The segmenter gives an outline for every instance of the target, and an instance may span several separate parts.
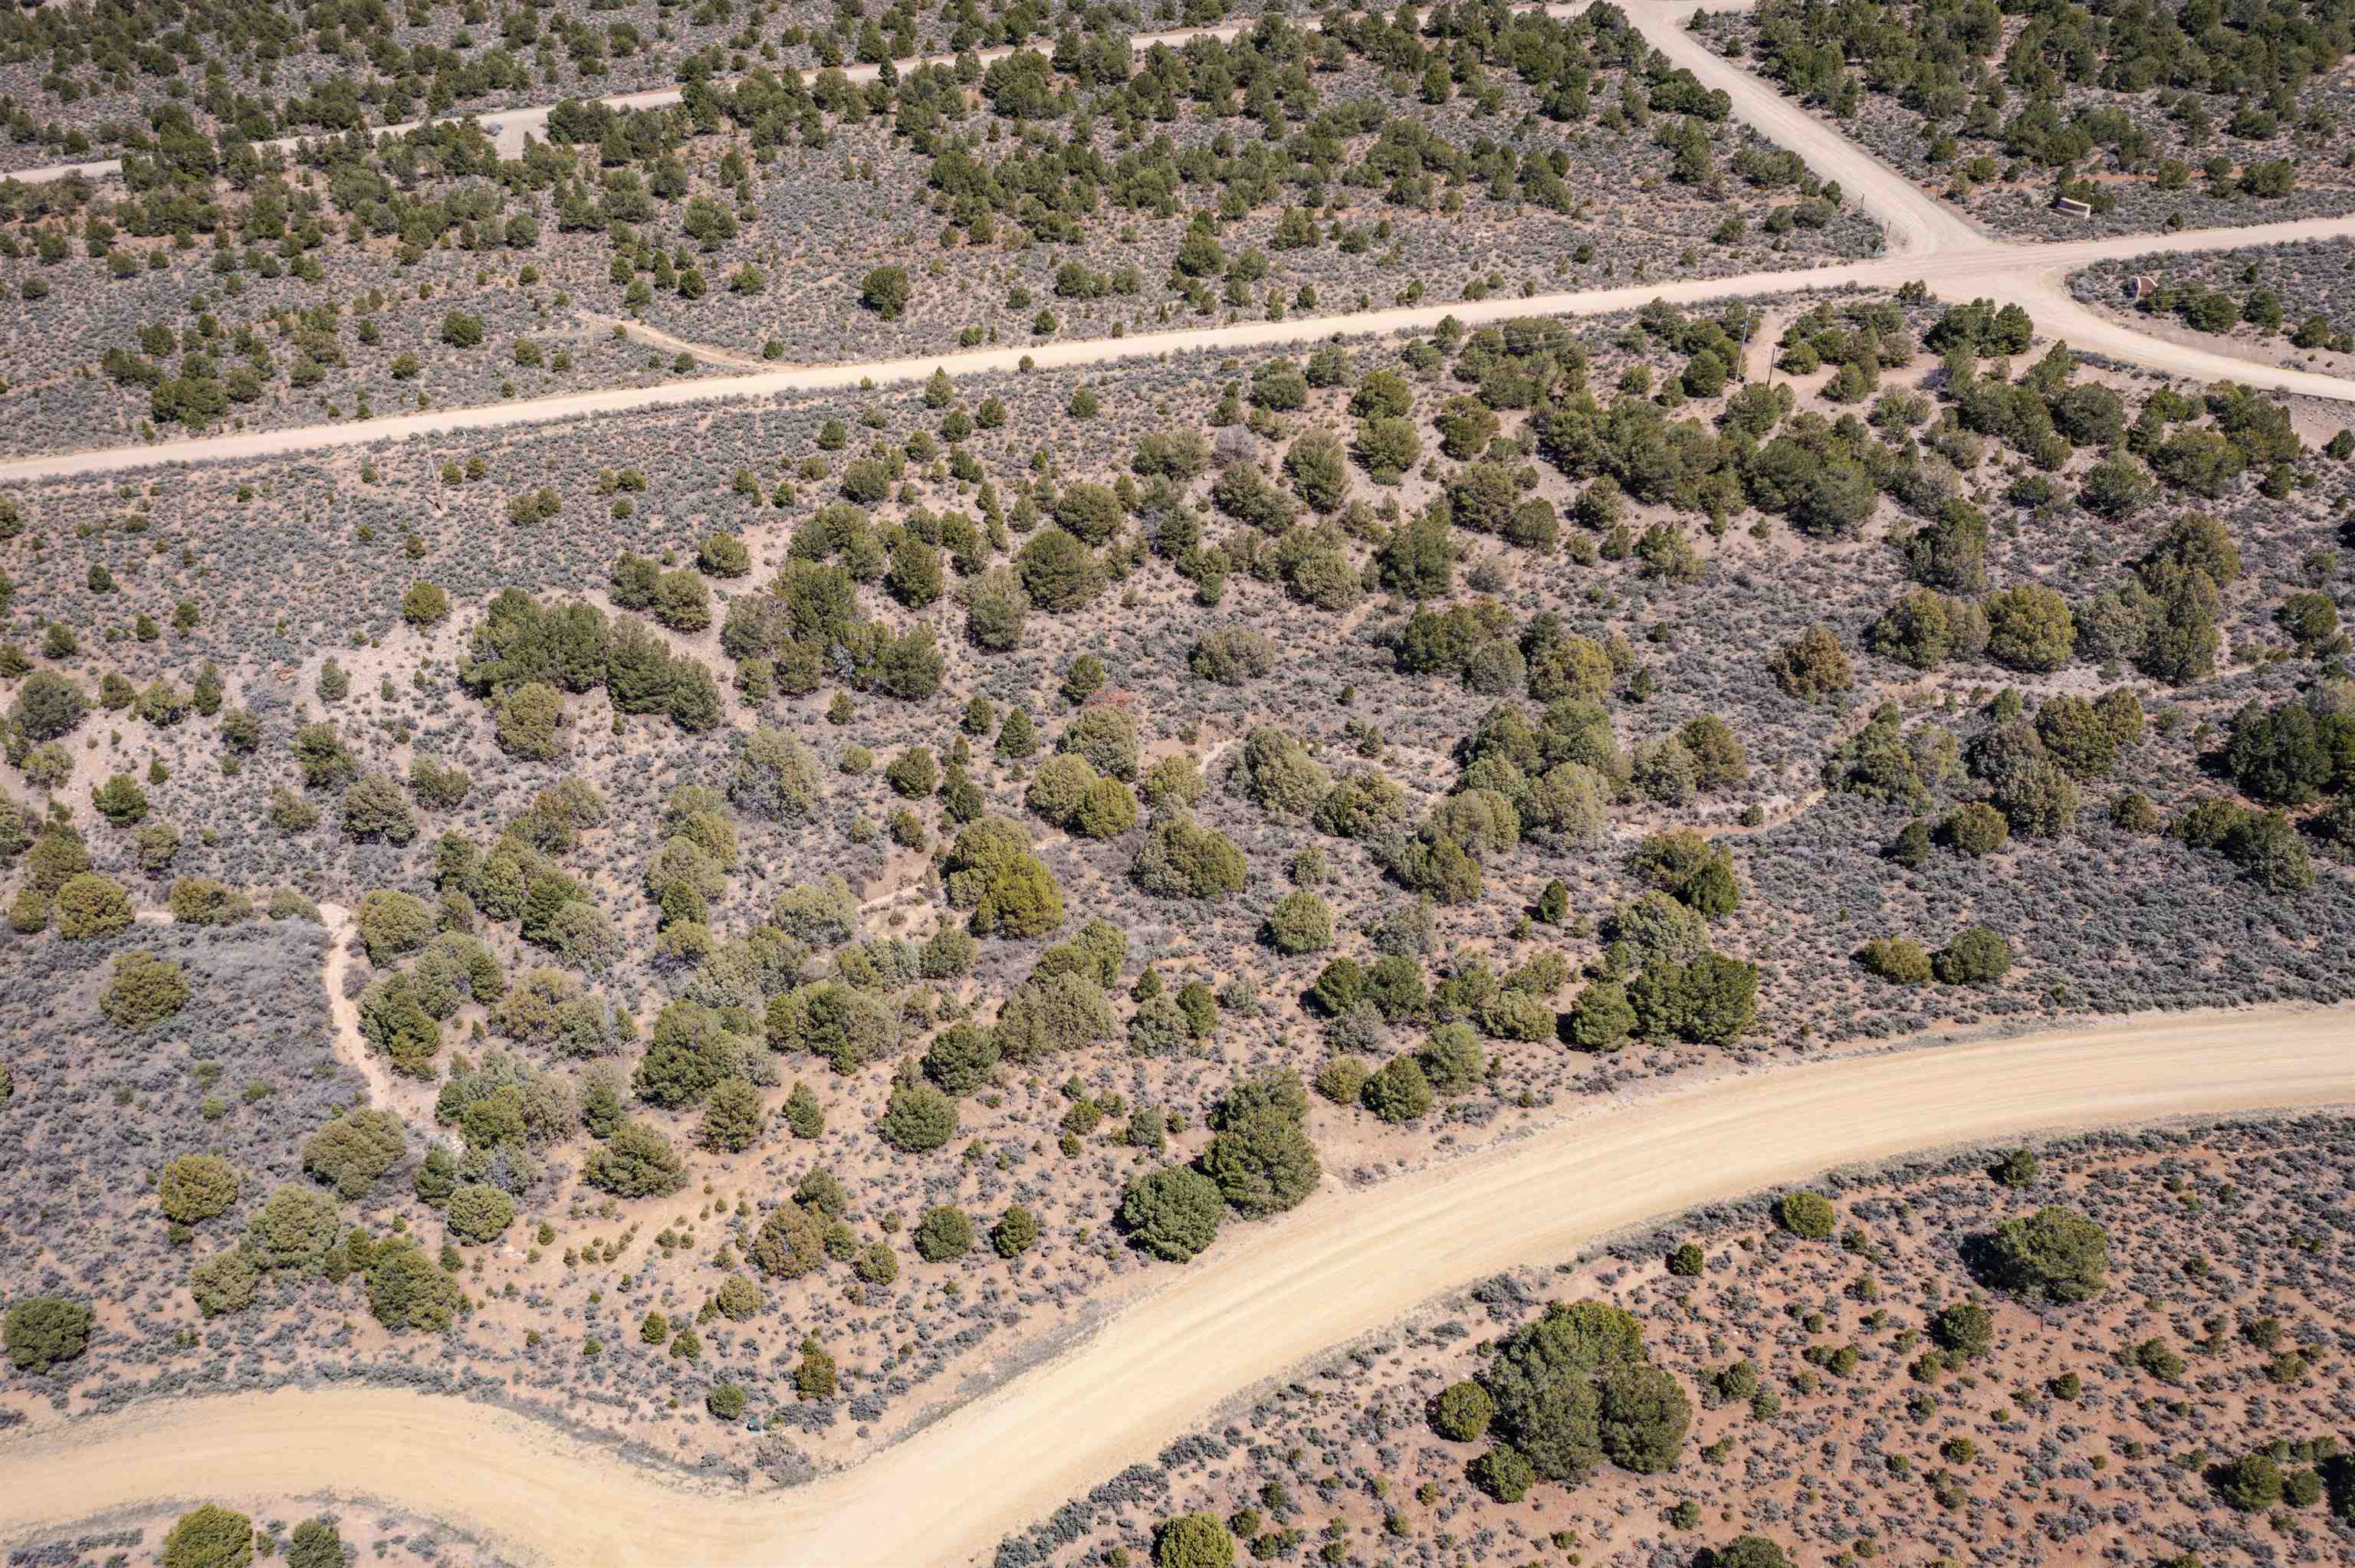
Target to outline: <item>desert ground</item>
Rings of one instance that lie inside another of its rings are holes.
[[[1188,5],[1055,22],[1024,8],[487,12],[427,2],[271,31],[204,9],[155,46],[62,11],[0,27],[0,103],[24,182],[0,184],[0,896],[1,1289],[0,1537],[42,1562],[940,1562],[1222,1567],[1235,1559],[1796,1563],[2329,1555],[2346,1536],[2335,1192],[2355,943],[2355,681],[2341,625],[2354,496],[2335,33],[2227,56],[2212,31],[2156,87],[2141,24],[2082,40],[2076,6],[1998,25],[1937,0],[1866,8],[1482,7],[1287,19]],[[1649,1346],[1529,1392],[1512,1349],[1624,1309]],[[2035,1218],[2131,1283],[2030,1280],[1972,1248]],[[1896,1362],[1974,1289],[1996,1303],[1997,1361]],[[1793,1470],[1783,1430],[1873,1467],[1877,1515]],[[2027,1369],[2098,1351],[2093,1426]],[[1738,1397],[1726,1326],[1788,1311]],[[2194,1356],[2207,1424],[2180,1433],[2167,1342]],[[2202,1243],[2191,1220],[2255,1195],[2268,1223]],[[2261,1246],[2287,1206],[2305,1265],[2268,1273]],[[1874,1269],[1831,1298],[1834,1244]],[[2047,1163],[1978,1173],[2033,1134]]]

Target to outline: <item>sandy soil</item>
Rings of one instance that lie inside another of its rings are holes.
[[[487,1534],[508,1551],[563,1564],[698,1563],[917,1563],[965,1560],[1102,1477],[1151,1455],[1221,1402],[1325,1349],[1389,1323],[1432,1296],[1508,1266],[1564,1258],[1616,1230],[1826,1169],[2009,1134],[2344,1103],[2355,1098],[2355,1016],[2343,1010],[2267,1011],[2153,1020],[1935,1049],[1842,1056],[1773,1073],[1729,1075],[1575,1118],[1517,1143],[1357,1193],[1328,1189],[1286,1217],[1179,1275],[1082,1346],[954,1414],[869,1462],[788,1494],[755,1498],[678,1486],[509,1414],[382,1390],[290,1391],[177,1405],[23,1433],[0,1445],[0,1540],[151,1499],[351,1488]]]

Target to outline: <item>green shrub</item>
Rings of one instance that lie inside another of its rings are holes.
[[[450,1196],[447,1211],[449,1227],[463,1238],[478,1244],[490,1242],[505,1231],[516,1217],[516,1204],[505,1192],[484,1184],[471,1183],[458,1186]]]
[[[1831,1236],[1837,1222],[1836,1211],[1828,1200],[1813,1192],[1801,1191],[1785,1194],[1778,1202],[1776,1215],[1779,1223],[1790,1234],[1806,1239],[1821,1240]]]
[[[1937,980],[1948,984],[1992,984],[2003,978],[2014,961],[2008,944],[2001,937],[1983,927],[1972,927],[1960,933],[1934,957],[1933,965]]]
[[[329,1520],[317,1518],[297,1524],[290,1536],[287,1551],[287,1568],[340,1568],[344,1561],[343,1547],[337,1527]]]
[[[1155,1530],[1153,1568],[1231,1568],[1235,1561],[1235,1543],[1232,1534],[1218,1518],[1209,1512],[1191,1512],[1162,1521]]]
[[[334,1199],[312,1188],[290,1182],[276,1188],[248,1224],[248,1239],[263,1268],[316,1271],[323,1266],[327,1252],[336,1243],[338,1224],[337,1208]]]
[[[84,1304],[53,1297],[41,1297],[20,1300],[10,1307],[1,1336],[12,1364],[18,1370],[44,1375],[56,1364],[78,1358],[86,1351],[92,1325],[92,1314]]]
[[[56,671],[38,668],[24,679],[9,714],[16,727],[36,742],[52,741],[79,726],[88,710],[88,699],[80,687]]]
[[[190,989],[181,965],[141,948],[116,956],[108,989],[101,1001],[101,1011],[110,1021],[123,1028],[142,1028],[176,1013],[190,998]]]
[[[233,1246],[218,1251],[192,1267],[189,1285],[191,1296],[207,1319],[243,1309],[252,1302],[258,1293],[262,1272],[256,1254],[247,1246]]]
[[[1891,938],[1869,940],[1858,953],[1859,960],[1868,971],[1883,980],[1897,984],[1913,985],[1926,984],[1933,976],[1932,959],[1918,943],[1908,938]]]
[[[1002,1257],[1012,1258],[1019,1255],[1035,1244],[1040,1232],[1037,1220],[1028,1209],[1018,1204],[1009,1206],[991,1231],[991,1240],[994,1250]]]
[[[1414,1057],[1433,1094],[1444,1097],[1467,1093],[1483,1083],[1488,1066],[1477,1036],[1467,1024],[1450,1022],[1434,1028]]]
[[[165,1568],[247,1568],[253,1559],[253,1529],[249,1516],[208,1503],[180,1517],[165,1539],[160,1559]]]
[[[1209,1177],[1188,1166],[1168,1165],[1133,1179],[1124,1191],[1118,1220],[1135,1245],[1155,1256],[1176,1262],[1187,1261],[1210,1245],[1226,1213],[1226,1202],[1217,1184]]]
[[[834,1398],[838,1391],[837,1363],[835,1357],[820,1345],[814,1335],[805,1335],[801,1344],[801,1359],[795,1368],[794,1378],[797,1399],[805,1401]]]
[[[1333,911],[1323,896],[1303,890],[1286,895],[1272,910],[1266,921],[1266,936],[1271,947],[1289,958],[1330,948],[1334,933]]]
[[[1692,1044],[1731,1045],[1751,1033],[1756,1022],[1757,966],[1705,949],[1688,962],[1664,962],[1647,969],[1628,987],[1628,1000],[1636,1020],[1636,1032],[1649,1039],[1676,1037]]]
[[[1371,1073],[1363,1059],[1352,1054],[1342,1054],[1330,1059],[1319,1069],[1315,1081],[1316,1089],[1324,1097],[1338,1105],[1353,1105],[1358,1104]]]
[[[1163,897],[1224,898],[1241,891],[1247,877],[1247,865],[1242,853],[1220,832],[1199,826],[1185,811],[1168,810],[1156,816],[1131,866],[1131,876],[1144,891]]]
[[[926,1079],[949,1096],[970,1094],[986,1084],[999,1059],[999,1047],[994,1032],[960,1021],[932,1039],[920,1065]]]
[[[2006,1220],[1997,1226],[1986,1248],[1988,1273],[2000,1287],[2030,1299],[2066,1303],[2083,1302],[2101,1294],[2106,1284],[2106,1238],[2102,1227],[2080,1214],[2058,1206],[2045,1206],[2032,1215]]]
[[[913,1244],[920,1255],[929,1262],[942,1262],[965,1254],[972,1248],[975,1238],[975,1227],[969,1216],[954,1207],[941,1205],[927,1210],[913,1233]]]
[[[2008,668],[2032,673],[2047,673],[2059,669],[2070,657],[2077,632],[2068,603],[2053,589],[2033,585],[2017,585],[1988,596],[1983,604],[1988,625],[1987,658]]]
[[[1690,1425],[1693,1406],[1678,1380],[1665,1370],[1647,1364],[1617,1368],[1604,1378],[1601,1387],[1600,1437],[1604,1455],[1615,1466],[1637,1474],[1655,1474],[1670,1467],[1680,1452]]]
[[[1938,839],[1963,853],[1977,859],[2004,848],[2009,834],[2009,823],[2002,813],[1985,802],[1971,801],[1959,806],[1939,823],[1937,832]]]
[[[1674,1463],[1690,1424],[1691,1404],[1677,1380],[1647,1361],[1638,1324],[1627,1313],[1601,1302],[1550,1307],[1544,1316],[1517,1330],[1500,1344],[1482,1382],[1496,1403],[1496,1426],[1540,1477],[1572,1485],[1583,1480],[1605,1459],[1640,1473],[1653,1473]]]
[[[157,1184],[158,1204],[166,1218],[180,1224],[193,1224],[220,1215],[235,1202],[240,1191],[240,1181],[234,1168],[221,1157],[206,1154],[179,1155],[163,1167]]]
[[[1961,1302],[1945,1307],[1930,1322],[1931,1336],[1942,1349],[1966,1359],[1976,1359],[1989,1354],[1994,1343],[1994,1319],[1987,1308],[1974,1302]]]
[[[747,1255],[761,1270],[776,1278],[796,1279],[824,1267],[826,1261],[824,1230],[819,1216],[798,1202],[787,1202],[770,1212],[747,1249]]]
[[[106,936],[126,928],[134,918],[128,891],[112,879],[86,871],[65,881],[54,895],[54,911],[59,937],[68,939],[82,939]]]
[[[602,1146],[591,1151],[583,1165],[583,1180],[601,1190],[624,1198],[663,1194],[677,1191],[686,1182],[685,1164],[667,1139],[655,1128],[633,1119],[621,1125]]]
[[[1579,1049],[1604,1054],[1623,1049],[1637,1021],[1635,1012],[1627,1001],[1625,987],[1616,981],[1597,981],[1583,988],[1560,1023],[1564,1042]]]
[[[1465,1381],[1448,1386],[1439,1396],[1435,1404],[1433,1425],[1441,1436],[1456,1442],[1474,1442],[1487,1435],[1495,1414],[1495,1402],[1487,1390],[1476,1382]]]
[[[788,1126],[794,1137],[804,1139],[814,1139],[823,1135],[826,1119],[824,1108],[814,1092],[804,1082],[796,1081],[784,1107],[784,1113]]]
[[[346,789],[339,806],[344,832],[355,841],[365,842],[381,840],[401,846],[415,841],[420,822],[400,785],[387,773],[372,771],[360,776]]]
[[[698,1140],[704,1149],[725,1152],[741,1152],[754,1146],[766,1128],[766,1113],[761,1091],[747,1079],[730,1076],[715,1085],[706,1098]]]
[[[305,1140],[301,1150],[304,1170],[346,1199],[358,1199],[402,1158],[406,1145],[405,1127],[398,1114],[386,1109],[361,1107],[345,1113]]]
[[[1412,1121],[1428,1112],[1434,1102],[1434,1092],[1423,1066],[1412,1054],[1398,1054],[1367,1078],[1360,1095],[1365,1107],[1381,1120],[1395,1124]]]
[[[429,581],[420,581],[408,589],[401,601],[401,610],[404,620],[413,626],[423,628],[437,624],[449,615],[451,607],[446,590]]]
[[[173,883],[166,903],[176,923],[196,926],[229,926],[249,919],[254,912],[250,899],[244,894],[209,876],[182,876]]]
[[[724,1280],[713,1298],[715,1306],[721,1315],[733,1322],[747,1322],[766,1306],[765,1293],[745,1275],[731,1272]]]
[[[902,1152],[918,1153],[942,1149],[955,1135],[959,1126],[956,1103],[932,1085],[919,1082],[895,1087],[877,1125],[883,1142]]]
[[[364,895],[357,915],[357,927],[372,965],[385,969],[400,957],[423,948],[440,927],[436,911],[414,895],[394,889],[377,889]]]
[[[455,1281],[411,1241],[395,1236],[375,1245],[365,1281],[372,1314],[395,1335],[410,1330],[442,1333],[453,1325],[465,1306],[464,1294]]]
[[[1727,1545],[1706,1553],[1708,1568],[1792,1568],[1789,1559],[1779,1545],[1766,1538],[1746,1535],[1736,1538]]]
[[[1501,1502],[1517,1502],[1523,1499],[1538,1478],[1538,1473],[1529,1457],[1509,1445],[1498,1445],[1483,1453],[1471,1466],[1471,1479],[1484,1492]]]
[[[2244,1454],[2218,1467],[2214,1484],[2219,1496],[2233,1509],[2254,1514],[2273,1507],[2283,1499],[2286,1480],[2279,1464],[2271,1455],[2261,1450]]]
[[[410,974],[397,972],[378,977],[364,989],[355,1003],[361,1032],[371,1046],[388,1057],[396,1070],[411,1076],[429,1079],[434,1075],[432,1062],[441,1044],[440,1029],[433,1017],[418,998],[418,980]]]
[[[895,265],[876,267],[865,275],[860,287],[860,303],[885,320],[897,320],[903,314],[912,296],[912,288],[907,269]]]
[[[1203,1167],[1228,1202],[1247,1218],[1261,1218],[1287,1210],[1308,1197],[1321,1178],[1321,1166],[1305,1128],[1306,1095],[1295,1074],[1282,1072],[1243,1080],[1227,1094],[1212,1123],[1219,1129],[1203,1159]]]
[[[1779,651],[1769,662],[1769,673],[1786,695],[1806,703],[1849,689],[1855,684],[1853,667],[1835,631],[1818,624]]]

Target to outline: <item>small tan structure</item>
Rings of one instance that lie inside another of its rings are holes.
[[[2053,202],[2054,210],[2067,216],[2089,217],[2093,214],[2090,204],[2078,198],[2062,197]]]

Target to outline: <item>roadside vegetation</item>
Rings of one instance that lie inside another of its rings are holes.
[[[2348,175],[2350,93],[2337,67],[2350,46],[2343,23],[2323,6],[2285,5],[2225,15],[2202,5],[2142,7],[2121,16],[2068,0],[2002,9],[1959,0],[1880,0],[1837,7],[1812,0],[1766,0],[1753,11],[1703,17],[1698,25],[1721,48],[1836,122],[1849,136],[2005,235],[2046,238],[2215,227],[2344,213],[2355,200]],[[2063,197],[2088,205],[2090,217],[2054,210]]]
[[[2332,1552],[2349,1531],[2355,1478],[2333,1407],[2344,1375],[2333,1351],[2350,1308],[2337,1205],[2349,1128],[2328,1118],[2292,1125],[2088,1139],[1951,1160],[1715,1207],[1579,1263],[1497,1276],[1263,1396],[1215,1428],[1188,1435],[999,1546],[997,1568],[1105,1563],[1357,1562],[1478,1548],[1497,1563],[1696,1562],[1753,1568],[1923,1552],[1960,1561],[2035,1527],[2083,1547],[2176,1563],[2227,1560],[2259,1542]],[[1831,1230],[1793,1229],[1787,1215],[1797,1198],[1820,1205]]]

